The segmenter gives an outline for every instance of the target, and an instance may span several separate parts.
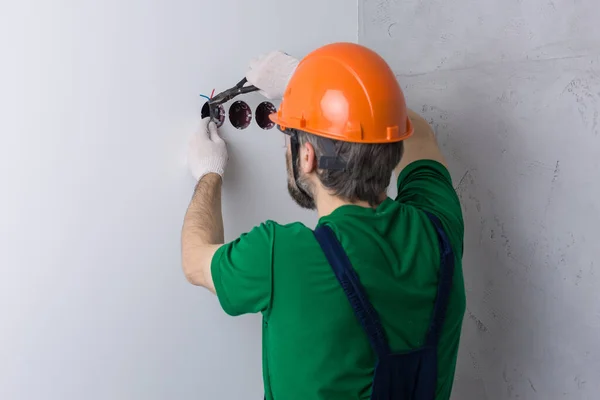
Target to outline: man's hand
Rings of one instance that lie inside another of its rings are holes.
[[[269,99],[278,99],[282,98],[289,81],[299,64],[298,60],[282,52],[276,51],[259,57],[251,62],[246,77],[249,83],[259,88],[262,94]]]
[[[215,173],[222,177],[228,160],[228,154],[225,142],[219,135],[215,124],[207,117],[202,120],[201,125],[197,133],[193,135],[190,141],[188,151],[188,164],[191,172],[195,179],[199,181],[203,177],[210,173]]]

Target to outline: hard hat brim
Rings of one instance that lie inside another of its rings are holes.
[[[412,122],[409,117],[406,120],[406,128],[405,133],[400,136],[383,140],[372,141],[363,139],[354,141],[342,136],[312,129],[305,127],[295,126],[295,124],[281,120],[277,112],[269,115],[269,119],[274,123],[278,125],[283,129],[288,128],[296,129],[319,136],[339,141],[361,143],[378,144],[393,143],[405,140],[413,135],[414,129]]]

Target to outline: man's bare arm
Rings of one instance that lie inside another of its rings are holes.
[[[195,285],[204,287],[215,293],[211,270],[212,259],[217,249],[223,245],[224,239],[223,224],[221,206],[221,177],[217,174],[212,173],[204,176],[198,183],[192,199],[185,216],[182,234],[182,262],[184,274],[189,282]]]
[[[397,177],[406,166],[415,161],[424,159],[437,161],[446,166],[446,162],[439,148],[433,131],[427,121],[415,112],[409,109],[408,114],[414,128],[414,134],[409,138],[404,141],[404,155],[395,170]]]

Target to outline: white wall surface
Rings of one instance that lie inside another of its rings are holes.
[[[600,211],[600,6],[596,0],[458,0],[359,0],[359,42],[377,50],[390,62],[403,86],[409,105],[424,114],[436,129],[463,204],[466,227],[464,267],[468,301],[454,395],[454,399],[599,399],[600,388],[600,255],[599,237]]]
[[[186,141],[197,126],[203,101],[198,94],[228,88],[242,78],[249,60],[263,52],[279,48],[300,56],[329,41],[356,41],[356,3],[345,0],[307,0],[303,2],[274,0],[159,0],[153,1],[131,0],[1,0],[0,5],[0,353],[0,400],[160,399],[262,399],[259,316],[234,319],[223,314],[214,295],[187,284],[180,269],[180,227],[194,184],[185,166]],[[225,233],[229,240],[265,220],[316,222],[313,214],[301,212],[287,196],[283,139],[277,130],[264,132],[254,124],[245,131],[234,130],[228,122],[222,131],[230,146],[231,161],[224,186]],[[246,98],[253,108],[261,101],[257,94]]]

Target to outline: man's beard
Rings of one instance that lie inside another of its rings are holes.
[[[307,209],[312,210],[316,210],[316,205],[313,198],[309,194],[302,191],[298,187],[294,177],[292,163],[291,159],[291,155],[288,151],[286,154],[286,161],[288,177],[288,191],[293,200],[301,207]]]

